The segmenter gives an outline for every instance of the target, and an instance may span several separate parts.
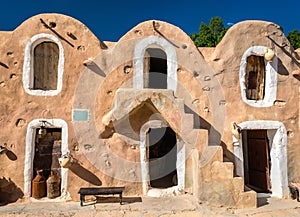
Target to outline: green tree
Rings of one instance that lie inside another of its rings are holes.
[[[293,30],[295,31],[289,32],[287,37],[293,48],[296,49],[300,48],[300,32],[297,30]]]
[[[201,22],[199,30],[199,33],[194,33],[190,34],[191,39],[192,39],[197,47],[215,47],[222,39],[229,28],[225,28],[223,24],[222,18],[218,17],[213,17],[215,18],[211,18],[209,25],[205,24],[206,23]]]

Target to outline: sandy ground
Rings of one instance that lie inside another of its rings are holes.
[[[95,200],[85,204],[82,208],[78,202],[67,202],[63,203],[45,202],[19,202],[2,206],[0,208],[0,216],[3,217],[19,216],[24,217],[35,216],[68,217],[107,217],[111,216],[126,217],[174,217],[186,217],[229,216],[233,217],[238,216],[273,217],[290,216],[300,216],[300,202],[289,199],[280,199],[264,197],[258,199],[259,208],[253,209],[236,209],[221,207],[214,207],[204,203],[200,203],[193,197],[189,195],[180,195],[182,196],[159,198],[151,198],[147,197],[143,198],[135,198],[125,197],[123,206],[118,203],[118,198],[98,198],[97,202]]]

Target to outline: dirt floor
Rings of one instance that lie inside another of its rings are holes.
[[[143,198],[136,197],[125,197],[123,206],[118,203],[118,198],[96,198],[96,200],[92,200],[81,207],[79,202],[66,202],[62,203],[46,202],[19,202],[2,206],[0,208],[0,217],[6,217],[17,216],[24,217],[35,216],[68,217],[107,217],[113,216],[120,217],[175,217],[187,217],[228,216],[232,217],[247,216],[263,217],[274,216],[280,217],[281,216],[300,216],[300,202],[289,199],[281,199],[271,198],[267,196],[261,196],[258,200],[259,207],[255,209],[236,209],[221,207],[213,207],[204,203],[200,203],[193,197],[189,195],[181,195],[181,196],[158,198],[151,198],[147,197]]]

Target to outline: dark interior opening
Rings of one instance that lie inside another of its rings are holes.
[[[167,56],[165,52],[161,49],[155,48],[149,48],[146,50],[145,59],[145,71],[146,75],[145,76],[149,78],[145,80],[145,87],[147,88],[160,89],[167,89]]]
[[[47,180],[51,172],[51,170],[54,171],[61,179],[61,168],[58,161],[58,158],[61,157],[61,143],[62,129],[60,128],[44,128],[47,130],[42,134],[40,130],[42,128],[37,128],[36,130],[35,145],[35,150],[33,164],[33,179],[37,174],[38,169],[43,171],[43,175]]]
[[[260,56],[252,55],[247,57],[246,76],[245,74],[246,86],[246,95],[247,99],[254,100],[263,100],[265,92],[265,62],[264,57]]]
[[[242,132],[244,164],[244,180],[246,185],[257,192],[262,193],[270,193],[271,189],[270,182],[270,171],[271,165],[270,150],[268,138],[267,134],[267,130],[243,130]]]
[[[148,133],[149,143],[149,162],[150,184],[151,187],[160,188],[166,188],[176,186],[178,182],[176,166],[177,158],[176,133],[169,127],[164,128],[151,128]]]

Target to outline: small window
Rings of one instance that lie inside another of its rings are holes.
[[[32,89],[37,90],[56,90],[57,88],[58,68],[59,52],[59,48],[57,44],[53,42],[43,42],[39,44],[34,48],[34,53],[33,66],[34,64],[33,80]]]
[[[247,99],[254,100],[263,100],[265,91],[265,63],[264,58],[265,57],[252,55],[247,57],[246,76],[245,74],[246,80],[246,95]]]
[[[177,90],[177,58],[176,51],[173,45],[167,40],[162,37],[154,36],[149,36],[137,42],[135,46],[133,60],[134,67],[133,76],[133,88],[138,89],[148,88],[167,89],[175,91]],[[163,77],[162,81],[155,79],[155,77],[149,76],[149,71],[155,71],[159,72],[164,76],[158,76],[161,78]]]
[[[40,96],[53,96],[57,95],[61,92],[62,88],[62,82],[64,70],[64,51],[63,46],[59,40],[54,36],[49,34],[41,33],[42,34],[35,35],[28,41],[25,48],[23,70],[23,87],[26,93],[31,95]]]
[[[144,88],[163,89],[167,89],[167,56],[165,52],[161,49],[155,48],[148,48],[145,53],[144,62]]]
[[[276,53],[272,61],[268,61],[265,59],[265,55],[269,48],[264,46],[252,46],[246,50],[242,57],[240,64],[240,84],[242,100],[247,104],[251,106],[258,107],[268,107],[273,106],[275,99],[276,101],[277,85],[277,79],[278,59]]]

